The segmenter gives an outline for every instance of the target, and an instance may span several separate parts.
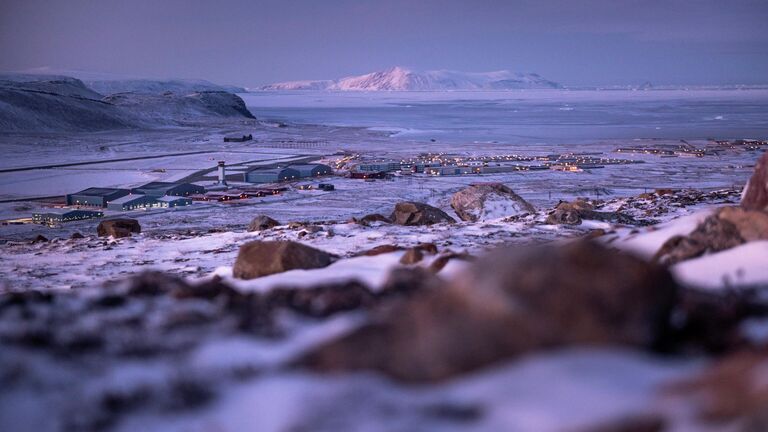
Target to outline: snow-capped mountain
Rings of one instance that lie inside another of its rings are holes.
[[[272,84],[260,88],[264,90],[318,90],[341,91],[432,91],[455,90],[496,90],[557,88],[561,87],[558,83],[547,80],[536,74],[530,73],[526,74],[507,71],[501,71],[478,73],[472,73],[446,70],[424,71],[415,71],[401,67],[394,67],[386,70],[363,75],[346,77],[338,80],[295,81]]]

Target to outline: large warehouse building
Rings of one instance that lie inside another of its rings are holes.
[[[302,178],[316,177],[333,174],[333,170],[330,166],[322,164],[298,164],[291,165],[285,168],[257,169],[246,172],[244,178],[246,182],[255,183],[270,183],[284,181],[294,180]]]
[[[140,194],[130,194],[112,201],[107,206],[108,210],[120,211],[124,211],[147,208],[160,207],[157,197]]]
[[[258,169],[247,172],[244,177],[246,182],[255,183],[269,183],[292,180],[300,178],[300,172],[291,168],[275,168],[273,169]]]
[[[130,194],[130,191],[126,189],[106,188],[93,187],[73,194],[66,195],[66,200],[68,205],[74,205],[100,207],[107,207],[108,203]]]
[[[130,190],[133,194],[144,194],[154,196],[187,196],[195,194],[202,194],[207,191],[204,187],[189,183],[156,182],[152,182]]]
[[[33,222],[50,226],[58,225],[62,223],[80,220],[103,217],[104,215],[102,211],[87,210],[69,210],[65,211],[53,211],[33,213]]]
[[[334,172],[330,166],[322,164],[298,164],[296,165],[291,165],[288,167],[295,170],[300,173],[300,177],[304,178],[309,177],[315,177],[332,174]]]

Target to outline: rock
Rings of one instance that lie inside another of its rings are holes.
[[[383,244],[385,245],[380,245],[364,251],[361,251],[353,256],[374,256],[382,254],[390,253],[402,250],[405,248],[397,245],[387,244]]]
[[[261,231],[269,229],[280,225],[280,223],[274,219],[270,218],[269,216],[263,215],[259,215],[251,221],[247,230],[250,232]]]
[[[108,237],[110,236],[116,238],[130,237],[132,233],[141,233],[141,228],[139,223],[137,220],[128,218],[119,218],[115,219],[104,220],[100,222],[97,228],[97,234],[101,237]]]
[[[660,189],[655,189],[655,194],[659,196],[670,195],[672,195],[676,192],[672,189],[666,188],[658,188]]]
[[[603,229],[599,228],[598,229],[594,229],[590,231],[586,235],[582,237],[585,240],[591,240],[600,237],[604,236],[607,232]]]
[[[40,234],[33,239],[31,243],[45,243],[49,242],[49,239],[44,236]]]
[[[82,234],[78,232],[74,232],[70,237],[70,239],[82,239],[86,237],[82,235]]]
[[[419,243],[418,245],[414,246],[414,249],[416,249],[422,252],[433,255],[438,253],[438,249],[436,245],[433,243]]]
[[[768,210],[768,153],[765,153],[756,164],[754,172],[747,184],[741,200],[740,206],[747,210]]]
[[[292,241],[252,241],[241,246],[233,268],[234,277],[244,279],[250,279],[296,269],[312,269],[326,267],[333,261],[333,256],[323,251]]]
[[[409,226],[418,225],[428,225],[445,222],[450,223],[456,222],[453,218],[441,210],[423,203],[413,202],[398,202],[390,218],[396,224]]]
[[[317,233],[323,231],[323,227],[316,225],[308,225],[304,227],[303,226],[302,232],[303,232],[307,234],[312,234]]]
[[[376,299],[373,293],[367,286],[356,280],[316,286],[309,288],[277,288],[270,291],[266,296],[265,301],[269,308],[282,307],[313,317],[322,318],[342,311],[355,310],[372,306]]]
[[[639,223],[634,218],[628,215],[617,212],[603,212],[595,211],[593,206],[588,202],[580,199],[570,203],[564,202],[559,203],[556,207],[548,216],[546,222],[548,224],[580,225],[583,219],[601,221],[624,224],[630,224],[634,225]]]
[[[744,351],[727,356],[706,369],[696,377],[669,387],[669,393],[684,398],[694,405],[693,411],[701,422],[716,424],[738,421],[744,424],[755,424],[759,422],[764,426],[768,425],[768,420],[764,415],[768,410],[768,382],[765,377],[768,369],[768,357],[765,352]],[[761,428],[752,429],[743,428],[735,430],[750,431],[762,431],[767,429]]]
[[[768,214],[761,211],[752,211],[737,207],[725,207],[718,210],[712,215],[708,217],[687,236],[676,236],[667,240],[655,255],[654,260],[670,265],[689,259],[739,246],[747,241],[764,240],[768,239]]]
[[[738,231],[740,236],[746,241],[768,240],[768,213],[760,211],[751,211],[736,207],[725,207],[718,210],[717,215],[719,219],[732,223]]]
[[[443,253],[439,256],[430,264],[429,269],[431,272],[436,273],[440,272],[448,263],[450,260],[457,259],[465,261],[473,261],[475,257],[465,252],[461,253],[450,251]]]
[[[508,187],[500,183],[476,183],[455,193],[451,200],[451,206],[459,217],[463,220],[472,222],[518,215],[535,212],[535,208]]]
[[[375,223],[385,223],[389,224],[393,222],[390,219],[383,215],[376,213],[366,215],[359,219],[354,219],[354,223],[355,222],[361,225],[368,226]]]
[[[431,290],[438,289],[444,286],[445,282],[428,270],[421,267],[416,266],[414,267],[396,267],[391,270],[379,291],[382,295],[401,294],[410,294],[427,290]]]
[[[419,249],[415,248],[409,248],[404,255],[400,258],[400,263],[404,265],[410,265],[415,264],[419,262],[423,259],[424,254]]]
[[[435,381],[450,378],[533,350],[572,345],[621,345],[649,349],[665,349],[669,337],[670,318],[676,295],[676,285],[667,270],[634,257],[606,249],[590,242],[577,242],[561,246],[549,245],[530,248],[503,248],[481,259],[468,270],[456,277],[453,283],[440,289],[419,291],[408,299],[380,311],[370,324],[317,348],[302,359],[300,364],[318,371],[377,370],[391,377],[410,382]]]

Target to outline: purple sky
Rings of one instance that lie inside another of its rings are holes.
[[[216,1],[140,0],[121,1],[101,0],[0,0],[0,70],[23,70],[45,66],[58,70],[82,70],[147,77],[204,78],[215,82],[251,86],[284,80],[331,78],[364,73],[397,65],[421,69],[451,69],[469,71],[509,70],[536,73],[568,85],[638,84],[648,80],[656,84],[768,84],[768,0],[527,0],[521,1],[465,0],[325,0],[220,0]]]

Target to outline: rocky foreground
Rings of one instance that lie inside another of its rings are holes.
[[[266,216],[257,217],[245,233],[180,234],[156,240],[180,247],[187,240],[209,245],[206,254],[180,253],[184,265],[205,256],[220,266],[196,277],[153,271],[68,290],[15,289],[10,282],[0,298],[0,430],[175,430],[344,431],[433,430],[611,431],[768,430],[768,337],[768,154],[762,158],[741,200],[737,191],[666,191],[613,201],[577,201],[539,212],[511,196],[512,217],[484,220],[501,196],[515,193],[501,187],[477,186],[452,201],[459,222],[443,210],[421,203],[399,203],[391,213],[341,222],[284,224]],[[105,221],[97,236],[6,246],[18,258],[67,250],[75,258],[79,246],[123,258],[148,239],[132,221]],[[523,232],[555,241],[540,244],[518,241]],[[490,238],[483,248],[468,246]]]

